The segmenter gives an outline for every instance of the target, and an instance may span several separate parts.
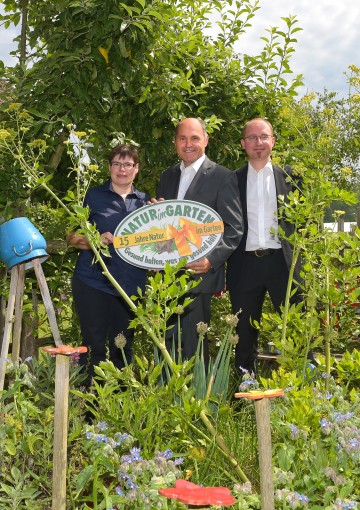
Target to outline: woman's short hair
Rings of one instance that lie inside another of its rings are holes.
[[[136,147],[129,144],[120,144],[118,145],[112,149],[108,156],[108,160],[110,164],[117,155],[121,159],[125,158],[127,156],[132,159],[135,164],[138,164],[139,160],[139,158],[138,151]]]

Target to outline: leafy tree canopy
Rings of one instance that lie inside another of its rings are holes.
[[[49,166],[56,168],[60,161],[62,142],[67,136],[66,126],[72,124],[83,130],[93,129],[97,132],[96,152],[102,154],[108,151],[110,140],[119,135],[139,142],[145,169],[143,177],[149,190],[153,191],[154,175],[174,160],[172,141],[174,123],[184,116],[200,116],[207,120],[212,138],[208,154],[232,168],[239,157],[239,142],[241,126],[245,120],[255,115],[275,116],[281,95],[294,95],[301,77],[291,77],[290,61],[299,28],[295,17],[282,18],[283,29],[272,27],[264,37],[264,47],[258,56],[250,56],[245,51],[239,54],[234,51],[234,45],[249,26],[259,7],[258,0],[229,1],[179,0],[127,0],[120,2],[113,0],[59,0],[51,2],[44,0],[3,0],[6,12],[1,18],[5,26],[22,22],[23,30],[19,40],[20,65],[3,70],[3,75],[14,88],[14,96],[39,120],[36,126],[37,134],[49,134],[55,149]],[[26,33],[26,47],[22,46]]]

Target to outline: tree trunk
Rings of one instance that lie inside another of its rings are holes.
[[[67,138],[65,133],[61,132],[59,137],[59,141],[54,152],[51,157],[49,164],[50,169],[55,169],[57,168],[59,164],[65,148],[64,143],[65,142]]]
[[[26,52],[27,39],[27,35],[28,13],[28,4],[29,0],[22,0],[21,2],[22,16],[21,27],[20,50],[20,56],[19,58],[20,64],[22,67],[25,63],[27,51]]]

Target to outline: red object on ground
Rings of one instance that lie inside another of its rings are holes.
[[[235,498],[231,495],[230,490],[224,487],[202,487],[182,479],[180,479],[175,482],[175,486],[172,488],[167,488],[159,489],[160,494],[168,498],[175,499],[183,503],[195,506],[209,505],[228,506],[235,504]]]
[[[58,354],[67,355],[71,355],[79,353],[86,353],[87,351],[87,347],[83,346],[76,347],[72,347],[68,345],[62,345],[58,347],[43,347],[42,350],[49,353],[54,355]]]

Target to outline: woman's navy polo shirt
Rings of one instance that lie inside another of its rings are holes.
[[[111,189],[110,179],[103,184],[89,189],[85,197],[84,206],[89,206],[90,210],[89,221],[96,225],[97,229],[100,233],[109,232],[114,233],[117,226],[128,214],[145,205],[150,198],[147,194],[139,191],[133,187],[132,192],[128,194],[125,200],[118,194]],[[129,296],[137,294],[137,287],[144,288],[146,279],[146,270],[134,266],[126,262],[117,255],[112,244],[108,246],[111,257],[103,257],[109,271],[115,279]],[[80,250],[79,256],[75,267],[74,274],[76,277],[86,284],[101,291],[115,295],[119,294],[109,281],[102,273],[102,269],[99,263],[93,263],[94,255],[92,250]]]

